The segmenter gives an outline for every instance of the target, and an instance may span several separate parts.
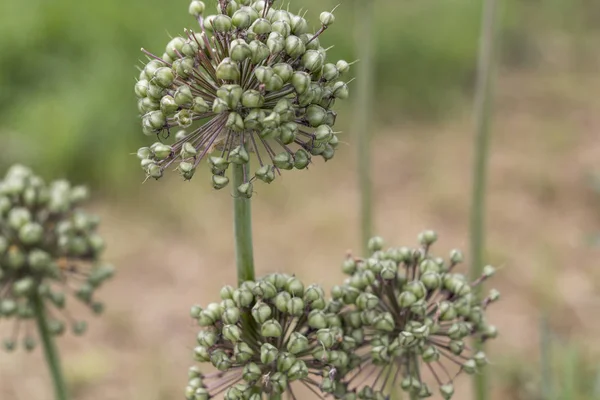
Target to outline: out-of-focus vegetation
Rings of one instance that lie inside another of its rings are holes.
[[[142,58],[140,45],[160,54],[170,35],[179,35],[183,26],[194,27],[194,21],[186,12],[188,0],[173,1],[142,0],[87,2],[73,0],[39,1],[3,0],[0,6],[0,137],[3,146],[0,169],[17,160],[44,170],[46,176],[67,175],[74,179],[89,180],[107,187],[126,186],[141,177],[135,160],[127,155],[146,142],[141,133],[133,91],[137,61]],[[376,30],[377,105],[379,122],[393,122],[392,118],[427,119],[442,117],[464,106],[472,88],[479,25],[480,3],[472,0],[377,0]],[[503,3],[503,65],[510,67],[522,67],[536,64],[536,41],[557,28],[573,33],[571,39],[580,47],[592,44],[577,40],[577,34],[591,30],[600,18],[600,3],[594,0],[510,0]],[[332,57],[353,60],[352,0],[291,0],[290,8],[308,8],[313,22],[321,10],[331,8],[340,2],[338,23],[331,28],[323,42],[339,43],[332,51]]]

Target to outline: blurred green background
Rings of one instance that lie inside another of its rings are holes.
[[[92,185],[111,249],[109,256],[122,270],[113,287],[105,290],[109,305],[106,317],[94,323],[87,339],[63,341],[69,377],[78,399],[173,399],[182,392],[195,331],[185,316],[189,305],[210,299],[220,285],[234,281],[228,194],[210,192],[207,178],[184,184],[176,178],[146,183],[133,152],[150,142],[142,135],[133,90],[142,47],[160,53],[169,39],[195,23],[187,13],[187,1],[127,0],[81,1],[3,0],[0,6],[0,172],[14,162],[29,164],[46,177],[65,177]],[[585,238],[600,226],[600,200],[586,185],[586,177],[600,166],[600,2],[596,0],[501,0],[500,46],[490,192],[488,259],[505,267],[497,284],[506,296],[493,314],[504,336],[493,346],[495,399],[599,399],[598,322],[591,318],[600,307],[600,274],[597,269],[598,248],[589,247]],[[442,249],[466,245],[472,126],[471,108],[482,2],[471,0],[375,0],[376,94],[373,119],[377,228],[392,244],[413,243],[419,230],[433,227],[441,232]],[[351,102],[341,105],[339,124],[347,144],[334,161],[305,173],[291,173],[276,185],[259,188],[255,204],[256,251],[260,271],[303,271],[298,274],[328,286],[339,280],[338,266],[347,247],[358,248]],[[35,355],[0,355],[0,399],[47,399],[47,376]],[[309,9],[308,21],[316,21],[320,12],[339,4],[336,24],[327,31],[322,43],[335,46],[329,53],[333,59],[355,60],[353,0],[291,0],[290,10]],[[540,347],[539,310],[548,310],[552,344]],[[217,267],[224,270],[208,280],[206,273]],[[468,398],[468,380],[463,379],[462,397]],[[543,369],[538,361],[544,353],[550,359]]]

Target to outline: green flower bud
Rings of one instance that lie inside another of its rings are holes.
[[[303,17],[297,15],[293,15],[291,19],[290,24],[292,29],[292,33],[295,35],[301,35],[307,33],[310,29],[307,22]]]
[[[348,72],[350,68],[350,64],[344,60],[339,60],[336,64],[337,70],[341,73],[339,74],[344,74]]]
[[[323,66],[323,78],[327,81],[332,81],[337,79],[340,75],[340,73],[335,65],[336,64],[328,63]]]
[[[488,278],[494,275],[496,270],[493,266],[489,265],[486,265],[483,269],[483,274],[481,275],[485,278]]]
[[[292,354],[283,352],[279,354],[277,361],[277,368],[279,372],[287,373],[296,361],[296,357]]]
[[[272,320],[268,320],[262,324],[261,329],[261,335],[264,337],[280,337],[283,333],[282,328],[278,321],[271,319]]]
[[[240,339],[242,334],[241,330],[237,325],[233,325],[229,324],[230,325],[224,325],[222,331],[223,337],[233,343],[238,342]]]
[[[9,211],[7,221],[9,226],[14,229],[17,230],[21,229],[22,227],[30,222],[32,218],[29,210],[25,208],[16,207]]]
[[[303,169],[307,167],[310,163],[310,154],[303,149],[298,149],[294,155],[293,157],[294,159],[294,168],[299,169]]]
[[[419,234],[418,239],[421,244],[425,246],[429,246],[434,243],[437,239],[437,233],[431,230],[427,230]]]
[[[395,328],[395,323],[393,317],[388,311],[377,316],[374,321],[374,325],[375,329],[382,331],[389,332],[393,332]]]
[[[242,118],[240,114],[233,112],[231,112],[228,116],[228,118],[226,122],[226,127],[236,132],[242,132],[244,129],[244,123]]]
[[[332,25],[335,21],[335,16],[330,12],[322,12],[320,15],[320,20],[323,26],[328,27],[326,26]]]
[[[444,399],[444,400],[448,400],[451,399],[454,393],[454,388],[452,384],[445,384],[440,387],[440,393]]]
[[[455,249],[450,252],[450,260],[453,265],[458,264],[462,262],[464,258],[462,252],[459,250]]]
[[[422,356],[423,360],[428,363],[434,362],[439,360],[440,356],[439,350],[434,346],[429,346],[423,351]]]
[[[19,238],[22,243],[26,245],[31,245],[39,243],[43,237],[43,228],[40,224],[36,223],[27,223],[19,229]]]
[[[234,346],[234,356],[237,363],[244,363],[250,360],[253,356],[254,352],[250,346],[244,342],[238,341]]]
[[[182,85],[177,88],[174,95],[175,102],[178,106],[183,107],[191,107],[193,102],[193,98],[192,93],[190,87],[186,85]]]
[[[267,321],[271,316],[271,312],[272,314],[271,308],[266,304],[262,302],[259,302],[255,304],[255,305],[252,309],[252,315],[256,322],[260,324],[262,324]]]
[[[305,351],[309,348],[309,344],[308,340],[305,336],[298,332],[292,332],[288,340],[286,349],[292,354],[298,354]]]
[[[310,105],[306,111],[306,118],[311,127],[317,127],[325,122],[325,117],[326,119],[327,114],[326,110],[319,106],[315,105]]]
[[[298,316],[299,317],[304,314],[304,309],[305,307],[304,302],[301,298],[295,297],[293,297],[288,301],[287,308],[288,313],[294,316]]]
[[[212,26],[214,31],[217,32],[228,32],[231,28],[232,24],[232,20],[228,15],[222,14],[218,14],[212,21]]]
[[[240,319],[240,312],[239,308],[235,307],[230,307],[232,308],[227,308],[222,315],[221,320],[226,324],[236,324]]]
[[[379,304],[379,298],[375,295],[371,293],[363,293],[358,296],[358,297],[356,301],[356,304],[360,311],[361,310],[368,310],[375,309]]]
[[[232,364],[227,355],[223,350],[218,349],[212,352],[210,356],[210,361],[213,365],[216,368],[220,371],[227,371],[231,368]]]
[[[415,345],[418,341],[418,338],[412,333],[407,331],[403,331],[399,334],[398,339],[399,345],[403,347],[411,347]]]
[[[310,71],[314,73],[322,68],[324,63],[324,59],[323,54],[316,50],[307,50],[302,57],[301,62],[304,67]]]
[[[212,180],[213,188],[218,190],[223,188],[227,186],[229,182],[229,178],[228,178],[224,176],[216,175],[212,175]]]
[[[139,98],[143,98],[147,96],[149,82],[145,79],[140,79],[142,80],[137,81],[134,88],[136,96]]]
[[[291,27],[289,23],[285,21],[276,21],[272,23],[272,33],[278,33],[283,37],[281,38],[288,37],[291,33]],[[282,41],[282,45],[281,49],[283,49],[283,43]]]
[[[341,82],[337,82],[333,85],[332,94],[335,98],[338,98],[342,100],[348,99],[349,95],[349,92],[348,87],[346,83],[339,81]]]
[[[217,341],[217,336],[214,330],[208,329],[199,332],[197,336],[197,343],[201,346],[208,348],[214,346]]]
[[[279,64],[275,64],[272,68],[274,73],[276,74],[282,79],[284,83],[287,83],[292,77],[294,72],[293,68],[290,64],[284,63],[277,63]]]
[[[286,313],[287,311],[287,306],[288,302],[291,297],[291,295],[287,292],[279,292],[275,298],[274,304],[277,309],[281,312]]]
[[[331,330],[329,329],[321,329],[317,331],[317,339],[321,345],[325,347],[327,349],[329,349],[334,345],[335,341],[335,337]]]
[[[183,37],[175,37],[167,44],[166,49],[166,54],[173,59],[178,59],[181,52],[182,48],[186,41]],[[147,69],[146,72],[147,75],[152,76],[155,71],[155,69],[151,71]],[[152,61],[158,61],[158,64],[152,68],[157,68],[164,65],[161,62],[157,60]],[[149,63],[145,68],[148,68]]]
[[[218,79],[229,81],[238,81],[240,78],[240,72],[238,64],[228,57],[227,57],[217,66],[216,71],[216,75]]]
[[[232,19],[232,23],[236,28],[241,29],[246,29],[250,27],[252,23],[252,18],[250,14],[244,10],[238,10],[233,14]]]
[[[250,363],[245,366],[244,365],[243,374],[243,379],[247,382],[252,382],[258,380],[262,375],[262,373],[260,368],[257,364],[253,363]]]
[[[453,354],[456,355],[460,355],[464,349],[465,346],[463,341],[461,340],[453,340],[449,343],[448,347]]]
[[[272,28],[271,23],[267,20],[263,18],[259,18],[251,25],[250,30],[255,33],[259,35],[263,34],[267,34],[271,32]]]
[[[288,373],[288,378],[292,381],[297,380],[304,379],[308,377],[309,373],[308,367],[307,367],[305,362],[301,360],[296,360],[289,370]]]
[[[173,62],[172,66],[178,77],[184,79],[188,79],[194,75],[194,58],[198,48],[197,44],[194,41],[185,45],[182,50],[184,53],[188,55],[187,57],[178,59]]]
[[[413,305],[418,299],[416,295],[412,292],[408,291],[403,291],[398,297],[398,302],[399,306],[403,308],[407,308]]]
[[[279,353],[276,347],[268,343],[264,343],[261,347],[261,353],[260,357],[261,363],[265,364],[269,364],[277,360],[278,355]]]
[[[452,303],[445,301],[444,301],[439,304],[438,308],[439,318],[442,321],[450,321],[454,320],[457,316],[456,310],[455,309]]]
[[[250,48],[252,52],[251,60],[253,64],[258,64],[265,60],[270,55],[270,51],[267,45],[257,40],[253,40],[250,44]]]
[[[293,35],[289,35],[285,40],[285,52],[292,58],[297,58],[302,56],[306,51],[305,43],[298,37]]]
[[[189,14],[195,17],[201,16],[203,13],[205,9],[205,4],[201,1],[197,0],[193,0],[190,4],[188,10]]]
[[[296,278],[294,277],[290,277],[285,284],[286,289],[292,296],[296,296],[301,297],[304,295],[304,286],[302,282]]]
[[[235,164],[242,165],[248,163],[249,159],[249,155],[247,151],[244,146],[240,145],[233,149],[230,153],[230,162],[234,163]]]
[[[281,33],[275,31],[270,33],[266,43],[272,55],[273,54],[277,54],[280,52],[284,50],[285,44],[285,40]]]
[[[16,296],[21,297],[27,296],[33,291],[34,287],[34,282],[32,278],[28,277],[19,280],[14,283],[12,289],[13,292]]]
[[[242,105],[249,108],[261,108],[264,104],[264,97],[258,91],[254,90],[249,90],[244,92],[241,99]]]
[[[172,71],[169,67],[160,67],[154,72],[154,76],[152,82],[163,88],[169,88],[173,83],[175,77]]]
[[[253,109],[252,108],[244,120],[245,126],[249,129],[258,130],[262,130],[262,123],[266,116],[265,112],[263,110]]]
[[[257,178],[266,183],[270,183],[275,179],[274,166],[272,165],[264,165],[258,170],[257,170],[255,174]]]

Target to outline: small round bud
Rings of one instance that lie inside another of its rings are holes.
[[[190,4],[188,10],[189,14],[190,14],[195,17],[201,16],[203,13],[205,9],[205,4],[201,1],[197,0],[193,0]]]
[[[327,26],[332,25],[335,21],[335,16],[330,12],[322,12],[320,15],[320,20],[323,26]]]
[[[421,233],[420,233],[418,238],[420,243],[425,246],[429,246],[434,243],[437,239],[437,233],[431,230],[428,230]]]

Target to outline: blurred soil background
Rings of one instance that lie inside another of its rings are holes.
[[[152,141],[142,135],[133,92],[141,46],[160,54],[169,37],[195,24],[187,14],[187,0],[107,0],[99,2],[23,0],[2,0],[0,10],[0,171],[15,161],[31,165],[46,178],[67,177],[79,183],[90,182],[94,195],[93,209],[103,217],[102,233],[110,244],[106,257],[118,267],[118,274],[99,294],[106,303],[106,314],[95,320],[82,309],[70,308],[73,315],[90,319],[90,329],[84,338],[65,337],[58,340],[75,400],[182,399],[197,329],[188,316],[190,305],[215,300],[222,285],[235,283],[230,195],[212,191],[206,171],[185,184],[174,173],[158,182],[146,181],[133,152]],[[492,308],[491,319],[502,334],[491,346],[494,399],[540,400],[539,321],[545,312],[556,339],[551,358],[558,392],[565,385],[576,386],[579,400],[600,394],[600,318],[600,249],[592,240],[600,228],[600,190],[594,190],[594,176],[600,177],[600,2],[593,0],[508,0],[501,2],[502,25],[488,201],[488,261],[501,268],[492,285],[500,290],[504,298]],[[376,230],[391,245],[416,245],[416,236],[422,229],[437,229],[440,239],[433,249],[443,256],[456,246],[467,252],[473,127],[471,109],[481,4],[471,0],[376,0],[376,113],[373,117]],[[296,272],[302,279],[329,287],[343,279],[339,267],[348,249],[359,249],[358,208],[351,101],[341,105],[338,126],[342,143],[333,162],[317,162],[308,171],[287,173],[273,185],[257,184],[253,204],[257,273]],[[33,353],[0,354],[0,400],[50,400],[50,380],[39,349]],[[351,0],[291,0],[290,9],[309,8],[309,22],[339,2],[336,24],[323,36],[322,45],[336,44],[329,57],[354,60],[353,5]],[[463,376],[456,399],[470,399],[468,379]],[[0,335],[9,335],[12,325],[0,320]]]

